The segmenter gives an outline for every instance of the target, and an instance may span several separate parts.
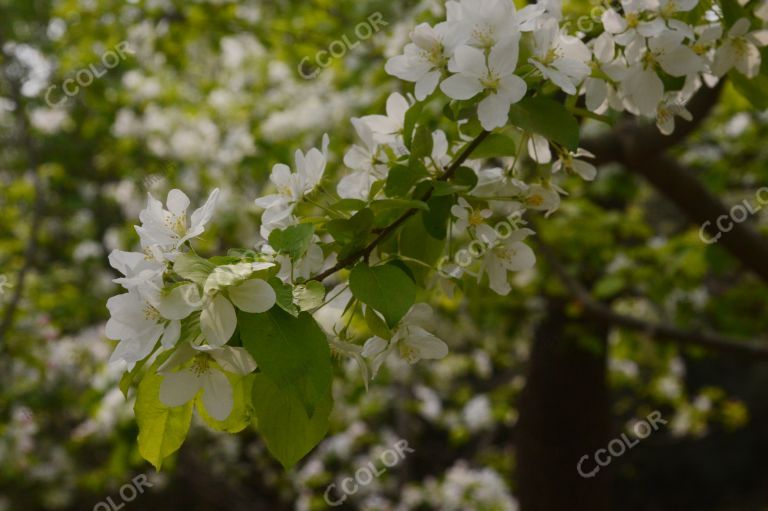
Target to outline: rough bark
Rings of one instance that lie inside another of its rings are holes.
[[[610,509],[610,474],[602,471],[595,477],[587,479],[579,475],[576,464],[587,453],[591,458],[597,449],[604,447],[610,439],[610,410],[606,374],[606,361],[607,329],[599,324],[575,323],[564,316],[561,302],[551,301],[547,315],[535,332],[526,383],[520,399],[517,450],[519,499],[522,511],[606,511]]]

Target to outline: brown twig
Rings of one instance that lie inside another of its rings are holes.
[[[383,241],[393,233],[405,222],[419,210],[416,208],[411,208],[404,213],[395,221],[380,231],[376,237],[363,248],[355,252],[344,258],[332,267],[312,278],[311,280],[322,281],[329,276],[346,267],[361,258],[367,259],[376,246]],[[471,154],[483,141],[491,133],[487,131],[482,131],[478,136],[465,146],[461,153],[453,160],[449,166],[441,176],[436,179],[439,181],[446,181],[450,180],[458,169]],[[420,201],[426,201],[432,196],[432,188],[421,197]]]
[[[617,313],[605,304],[594,299],[589,291],[575,278],[570,274],[556,255],[555,250],[538,237],[536,241],[549,266],[562,282],[568,291],[579,303],[583,308],[585,314],[603,323],[640,332],[653,339],[664,342],[674,342],[682,346],[687,345],[696,346],[736,355],[754,357],[768,360],[768,342],[746,341],[711,332],[681,329],[673,325],[662,323],[653,323],[634,317]]]
[[[0,342],[4,340],[7,333],[12,326],[15,318],[15,313],[21,301],[27,277],[32,268],[37,250],[38,231],[41,227],[45,204],[42,180],[38,172],[38,166],[33,142],[31,138],[29,124],[18,80],[9,74],[7,66],[3,66],[3,73],[10,86],[11,97],[16,105],[15,112],[18,126],[20,143],[26,155],[28,170],[32,179],[35,193],[29,237],[24,250],[24,261],[17,275],[13,294],[0,322]],[[0,50],[4,45],[4,39],[0,32]],[[1,351],[4,344],[0,344]]]

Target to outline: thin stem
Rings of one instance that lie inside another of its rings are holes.
[[[311,280],[323,281],[324,279],[349,265],[361,258],[366,259],[372,252],[376,246],[387,238],[419,210],[412,207],[391,224],[382,230],[368,245],[344,258],[332,267],[312,278]],[[465,147],[462,151],[438,179],[436,181],[446,181],[450,180],[458,169],[471,154],[483,141],[491,133],[488,131],[483,131],[469,143]],[[421,200],[426,201],[432,196],[432,188],[422,196]]]
[[[613,121],[607,116],[601,115],[582,108],[576,107],[569,107],[568,110],[572,113],[579,116],[592,119],[611,125]]]
[[[27,166],[33,182],[34,190],[34,198],[29,236],[24,251],[24,262],[17,275],[14,292],[0,322],[0,340],[4,339],[6,334],[13,326],[15,315],[22,298],[27,277],[33,266],[36,257],[39,231],[42,225],[46,201],[44,194],[44,183],[39,173],[35,147],[30,134],[31,132],[19,81],[8,72],[8,65],[3,67],[3,72],[10,85],[11,95],[15,104],[16,119],[20,146],[24,150],[27,161]],[[0,52],[5,40],[0,33]],[[0,345],[0,351],[4,347]],[[4,348],[8,349],[7,343]]]

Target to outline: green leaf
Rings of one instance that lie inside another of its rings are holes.
[[[509,156],[515,156],[517,152],[515,141],[511,138],[500,133],[492,133],[483,140],[479,146],[472,152],[472,159],[489,158],[495,158]]]
[[[142,457],[154,465],[156,469],[160,470],[163,460],[180,448],[186,438],[191,423],[193,400],[184,405],[171,408],[164,405],[159,399],[159,390],[163,377],[156,372],[157,368],[167,357],[159,357],[146,373],[139,385],[134,410],[139,429],[138,442],[139,451]]]
[[[374,214],[370,209],[366,208],[359,211],[349,219],[336,219],[331,221],[326,224],[326,229],[337,242],[343,245],[350,244],[364,244],[374,221]]]
[[[338,201],[330,206],[333,209],[340,211],[358,211],[366,206],[366,202],[359,199],[346,198]]]
[[[227,256],[235,258],[239,260],[246,259],[251,260],[255,260],[258,254],[254,250],[250,249],[242,248],[232,248],[227,251]]]
[[[473,116],[476,111],[476,105],[470,100],[453,100],[444,106],[443,113],[448,120],[456,121],[462,119],[467,119]]]
[[[413,130],[416,122],[422,111],[428,99],[423,102],[418,102],[411,106],[406,113],[404,120],[403,138],[408,149],[410,150]]]
[[[474,189],[477,185],[478,181],[478,177],[474,170],[468,167],[463,166],[458,168],[452,180],[453,183],[459,186],[465,187],[470,190]]]
[[[433,144],[432,133],[425,125],[420,125],[416,127],[411,148],[411,160],[413,160],[428,157],[432,152]]]
[[[413,209],[417,209],[425,211],[429,210],[427,203],[418,200],[400,199],[381,199],[383,200],[378,200],[371,203],[371,208],[376,212],[394,209],[402,210]]]
[[[182,277],[198,284],[203,285],[209,275],[216,267],[214,264],[190,252],[186,252],[177,256],[174,262],[173,267],[174,272]]]
[[[725,22],[724,33],[739,19],[743,17],[749,17],[749,15],[745,8],[741,6],[737,0],[720,0],[720,4],[722,9],[723,15]]]
[[[600,279],[594,287],[593,292],[597,298],[606,298],[613,297],[625,287],[626,283],[624,277],[620,275],[607,275]]]
[[[734,69],[729,75],[730,80],[736,90],[750,102],[756,109],[763,110],[768,109],[768,76],[762,73],[751,79],[749,79]]]
[[[306,223],[290,226],[283,229],[278,229],[271,232],[269,236],[269,244],[277,251],[288,254],[290,258],[295,260],[301,257],[305,254],[311,243],[314,232],[314,225]]]
[[[562,145],[572,151],[578,149],[579,137],[579,125],[573,115],[561,104],[551,99],[534,97],[528,97],[512,105],[509,116],[510,122],[525,131],[536,133]]]
[[[326,290],[322,283],[315,281],[310,281],[305,284],[296,285],[293,290],[293,302],[298,306],[299,310],[304,311],[312,309],[322,305],[325,295]]]
[[[395,198],[400,197],[407,197],[411,189],[419,180],[429,176],[424,165],[417,161],[410,166],[398,165],[389,170],[385,187],[386,196]]]
[[[279,307],[293,316],[298,316],[299,311],[297,306],[293,302],[293,289],[289,284],[283,283],[278,277],[273,277],[268,280],[268,282],[276,292],[276,302]]]
[[[386,181],[382,179],[374,182],[371,186],[371,188],[368,196],[371,198],[376,197],[379,192],[384,188]],[[385,145],[384,147],[390,147],[386,145]]]
[[[238,263],[243,259],[239,257],[228,255],[226,256],[214,256],[208,259],[208,261],[217,266],[230,265]]]
[[[332,372],[329,346],[325,335],[310,314],[302,311],[296,318],[278,308],[274,308],[268,312],[259,314],[251,314],[238,311],[238,319],[243,345],[253,357],[262,373],[269,377],[281,390],[295,395],[303,406],[310,418],[326,393],[330,391]]]
[[[422,219],[427,232],[434,238],[440,240],[445,239],[447,232],[447,225],[450,214],[450,210],[455,201],[454,195],[446,195],[431,197],[427,202],[430,208],[428,212],[422,212]]]
[[[130,388],[133,384],[137,377],[142,371],[142,369],[146,362],[150,357],[148,357],[136,363],[130,371],[123,374],[119,383],[119,387],[122,393],[127,400],[128,397],[128,392]]]
[[[180,336],[177,344],[189,342],[193,342],[197,337],[201,335],[200,320],[200,314],[192,314],[181,321],[181,327]]]
[[[253,264],[249,262],[240,262],[233,264],[227,264],[222,266],[218,266],[210,273],[203,286],[203,292],[207,294],[235,285],[249,278],[254,273],[253,268]]]
[[[424,265],[411,262],[407,260],[403,261],[410,269],[417,283],[421,285],[426,285],[427,279],[432,271],[423,265],[433,266],[438,262],[439,258],[443,255],[445,247],[445,241],[437,239],[427,233],[426,228],[422,220],[418,218],[412,218],[406,222],[399,234],[399,253],[406,257],[422,261]]]
[[[369,330],[375,335],[388,340],[392,338],[392,333],[390,329],[387,325],[375,311],[372,307],[366,307],[365,310],[364,317]]]
[[[392,264],[371,267],[362,261],[351,270],[349,278],[350,289],[357,299],[375,309],[383,315],[388,325],[392,327],[405,315],[415,302],[416,294],[416,287],[414,282],[403,270]]]
[[[258,428],[271,454],[288,470],[324,438],[328,428],[328,418],[332,409],[333,402],[329,386],[316,403],[315,413],[309,416],[301,401],[294,393],[282,388],[264,373],[255,374],[252,392],[252,404],[258,423]]]

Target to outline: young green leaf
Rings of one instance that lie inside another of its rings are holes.
[[[326,224],[326,228],[329,234],[339,243],[343,245],[351,244],[356,246],[364,244],[374,221],[374,214],[368,207],[359,211],[349,219],[337,219],[330,221]]]
[[[512,138],[500,133],[490,133],[472,153],[472,158],[495,158],[509,156],[514,156],[518,153],[515,142]]]
[[[324,438],[328,428],[328,420],[333,404],[330,387],[326,388],[324,394],[319,396],[313,415],[308,416],[302,402],[295,393],[280,386],[264,373],[254,374],[254,381],[252,389],[252,404],[258,423],[257,427],[264,439],[270,453],[288,470]]]
[[[243,345],[254,358],[261,372],[268,376],[283,391],[295,394],[305,409],[308,417],[312,416],[319,403],[330,390],[332,375],[330,352],[326,336],[309,313],[302,312],[295,318],[279,308],[273,308],[267,313],[251,314],[238,311],[238,324],[240,328]]]
[[[174,261],[173,268],[175,273],[182,277],[198,284],[203,285],[209,275],[216,267],[213,263],[190,252],[186,252],[178,255]]]
[[[416,287],[414,282],[403,270],[392,264],[371,267],[362,261],[351,270],[349,278],[350,289],[357,299],[375,309],[383,315],[389,327],[393,327],[408,311],[415,302],[416,292]]]
[[[422,102],[417,102],[408,109],[404,119],[403,138],[408,149],[412,148],[411,147],[412,135],[414,127],[427,101]]]
[[[283,283],[278,277],[273,277],[268,280],[268,282],[276,292],[276,303],[279,307],[293,316],[298,316],[299,311],[297,306],[293,302],[293,289],[289,284]]]
[[[159,399],[160,384],[164,378],[156,373],[157,368],[166,357],[160,357],[147,371],[139,385],[134,410],[139,429],[138,441],[139,451],[142,457],[154,465],[157,470],[160,470],[163,460],[180,448],[186,438],[191,423],[193,400],[184,405],[171,408],[164,405]]]
[[[511,123],[526,131],[539,134],[574,151],[578,148],[579,138],[579,127],[578,123],[571,113],[561,104],[551,99],[534,97],[528,97],[511,106],[509,117]]]
[[[421,162],[416,161],[411,165],[407,166],[403,165],[398,165],[391,168],[388,175],[385,187],[385,192],[388,197],[397,198],[407,197],[411,189],[415,183],[429,175]]]
[[[314,233],[314,228],[313,224],[303,223],[276,230],[270,232],[269,241],[270,245],[276,250],[287,254],[294,260],[299,258],[304,255],[309,247]]]
[[[392,338],[392,333],[390,329],[377,313],[376,313],[372,307],[366,307],[365,310],[364,317],[369,330],[375,335],[388,340]]]
[[[440,240],[445,239],[447,232],[447,225],[450,214],[450,210],[455,201],[454,195],[433,196],[426,202],[429,206],[429,211],[421,213],[424,225],[428,233],[434,238]]]
[[[325,288],[322,283],[313,280],[306,283],[296,285],[293,290],[293,302],[298,306],[299,310],[304,311],[314,309],[322,304],[325,296]]]
[[[425,211],[429,211],[429,208],[425,202],[417,200],[401,199],[381,199],[383,200],[378,200],[371,203],[371,208],[376,212],[385,211],[393,209],[400,210],[417,209]]]
[[[411,150],[411,161],[429,156],[432,152],[433,146],[432,132],[424,125],[419,125],[415,130]]]

